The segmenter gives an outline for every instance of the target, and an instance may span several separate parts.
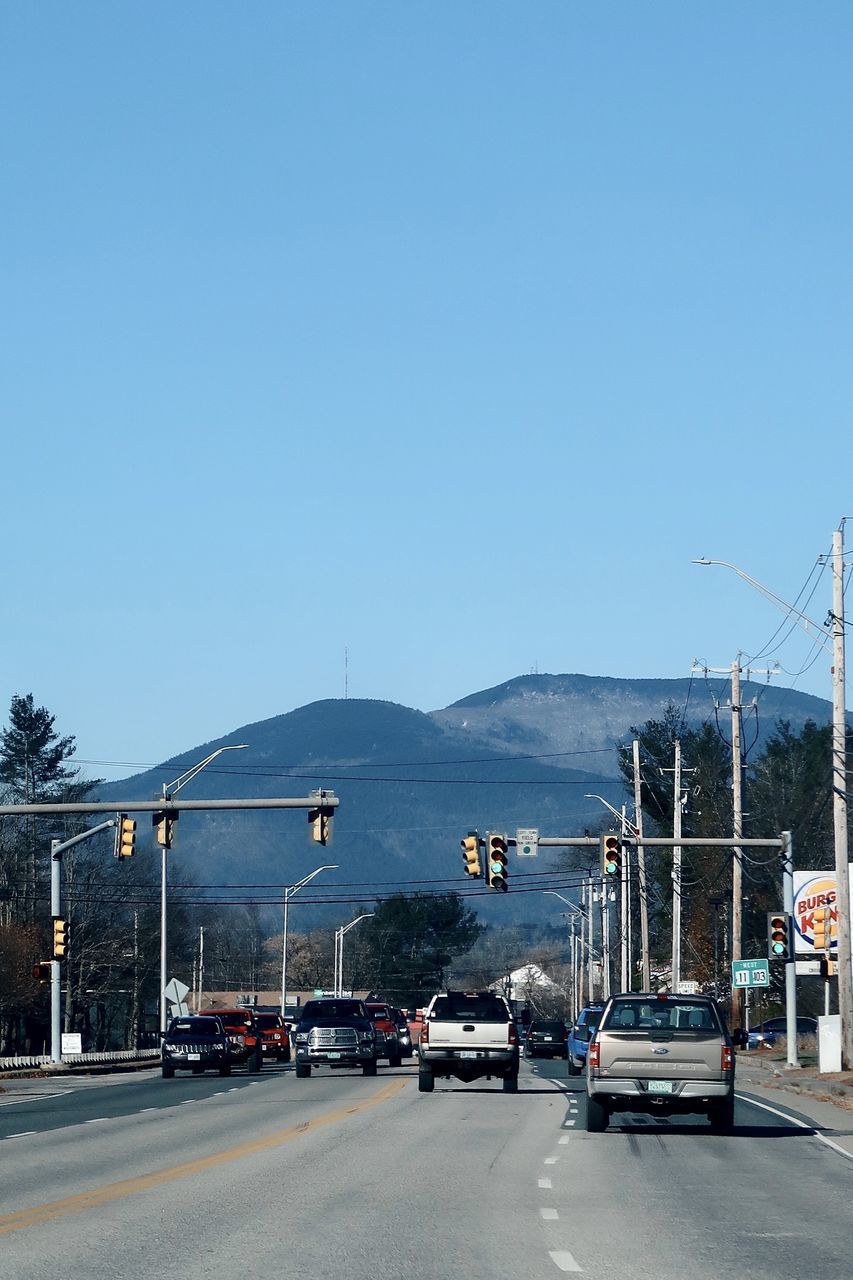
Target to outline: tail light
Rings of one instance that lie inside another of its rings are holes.
[[[733,1053],[732,1048],[728,1045],[724,1044],[721,1048],[721,1067],[723,1071],[731,1070],[733,1063]]]
[[[587,1056],[589,1066],[594,1069],[598,1069],[600,1065],[600,1047],[597,1041],[593,1041],[589,1046]]]
[[[518,1045],[518,1040],[517,1029],[515,1025],[511,1023],[508,1028],[508,1043],[511,1045]]]
[[[429,1029],[428,1025],[425,1021],[421,1026],[420,1043],[423,1046],[427,1046],[429,1042]]]

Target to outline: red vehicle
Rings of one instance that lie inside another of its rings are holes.
[[[375,1003],[367,1002],[366,1006],[373,1022],[376,1033],[376,1058],[387,1058],[390,1067],[399,1067],[401,1063],[401,1053],[396,1022],[391,1007],[383,1003]]]
[[[244,1008],[228,1009],[217,1008],[204,1011],[221,1019],[227,1035],[231,1062],[237,1064],[246,1063],[248,1072],[256,1072],[261,1070],[263,1058],[261,1043],[261,1032],[252,1010]]]
[[[280,1062],[289,1063],[291,1059],[291,1052],[290,1039],[286,1023],[279,1013],[269,1012],[257,1012],[254,1017],[261,1034],[261,1048],[263,1057],[275,1057]]]

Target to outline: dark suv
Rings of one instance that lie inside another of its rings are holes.
[[[189,1070],[198,1075],[208,1069],[217,1069],[221,1076],[230,1076],[231,1064],[228,1036],[220,1018],[215,1016],[190,1016],[172,1019],[164,1037],[161,1049],[161,1071],[164,1078],[174,1077],[176,1069]]]
[[[533,1058],[538,1056],[557,1057],[562,1058],[566,1056],[566,1027],[563,1021],[531,1021],[528,1027],[525,1048],[525,1058]]]

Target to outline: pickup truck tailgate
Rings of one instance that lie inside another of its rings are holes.
[[[451,1021],[431,1021],[429,1025],[429,1044],[431,1048],[506,1048],[508,1044],[508,1032],[507,1023],[498,1024]]]
[[[698,1035],[690,1032],[651,1033],[651,1035],[616,1029],[598,1033],[599,1055],[598,1074],[602,1077],[628,1078],[639,1077],[715,1080],[724,1079],[721,1059],[719,1034]]]

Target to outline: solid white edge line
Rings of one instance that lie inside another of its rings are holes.
[[[569,1251],[549,1251],[549,1255],[559,1269],[564,1272],[582,1272],[582,1269]]]
[[[853,1154],[847,1151],[835,1142],[818,1132],[816,1125],[811,1125],[788,1113],[780,1110],[768,1104],[736,1092],[735,1097],[748,1105],[756,1106],[782,1118],[808,1131],[820,1141],[844,1157],[853,1160]]]
[[[68,1096],[76,1091],[72,1089],[46,1095],[40,1094],[16,1098],[12,1098],[0,1100],[0,1106],[14,1105],[19,1103],[34,1102],[40,1102],[55,1098]]]
[[[10,1134],[6,1135],[6,1140],[26,1136],[31,1136],[37,1133],[39,1131],[25,1131],[20,1133]]]

